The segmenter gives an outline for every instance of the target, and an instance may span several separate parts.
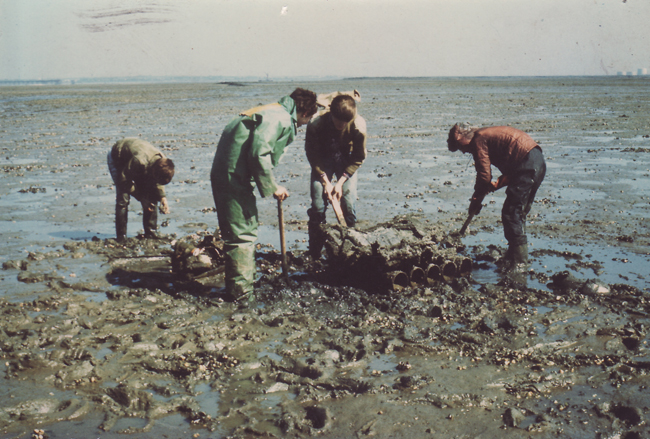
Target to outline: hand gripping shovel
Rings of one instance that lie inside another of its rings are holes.
[[[481,209],[481,204],[483,200],[483,196],[477,203],[478,207],[469,210],[467,219],[466,220],[457,235],[464,236],[470,223],[475,215],[479,213]]]
[[[463,236],[466,232],[469,225],[475,215],[481,210],[480,206],[484,198],[482,198],[478,204],[479,208],[476,209],[469,212],[466,220],[460,230],[459,235]],[[493,185],[495,191],[509,184],[509,178],[505,175],[501,175]]]
[[[338,200],[333,197],[329,197],[329,200],[336,215],[338,221],[341,226],[347,227],[347,224],[341,208],[340,203]]]

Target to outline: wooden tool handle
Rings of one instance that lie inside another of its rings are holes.
[[[281,258],[282,272],[285,277],[288,277],[288,271],[286,253],[286,243],[284,222],[284,218],[282,204],[282,200],[278,199],[277,201],[278,205],[278,219],[280,232],[281,250]]]
[[[333,197],[331,197],[330,201],[333,209],[336,215],[338,221],[342,226],[347,227],[347,224],[341,208],[340,203],[338,200]]]

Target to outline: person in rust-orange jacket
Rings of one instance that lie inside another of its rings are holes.
[[[536,193],[544,178],[546,170],[546,164],[540,147],[529,135],[522,131],[508,126],[500,126],[480,128],[470,128],[456,124],[449,130],[448,145],[449,150],[473,154],[477,176],[469,212],[475,214],[480,212],[484,195],[506,185],[506,198],[502,210],[502,218],[505,236],[508,243],[507,260],[515,264],[526,263],[528,258],[528,250],[525,223],[526,217],[530,210]],[[492,182],[491,166],[498,168],[502,174],[496,181]]]

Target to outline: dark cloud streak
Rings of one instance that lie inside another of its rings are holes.
[[[152,4],[135,8],[131,7],[125,8],[107,8],[81,11],[75,14],[82,19],[79,27],[88,32],[105,32],[133,26],[142,26],[168,23],[174,21],[170,16],[175,14],[175,10],[167,5]]]

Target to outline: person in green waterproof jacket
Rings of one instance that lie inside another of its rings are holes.
[[[211,171],[211,184],[221,234],[224,244],[226,294],[235,300],[252,296],[255,277],[255,242],[257,238],[258,216],[254,191],[255,185],[263,198],[272,195],[279,200],[285,200],[289,195],[286,188],[277,184],[272,171],[279,161],[285,149],[295,138],[298,127],[307,124],[317,110],[316,93],[298,87],[290,96],[285,96],[276,103],[253,108],[242,113],[230,121],[223,131],[218,144]]]

